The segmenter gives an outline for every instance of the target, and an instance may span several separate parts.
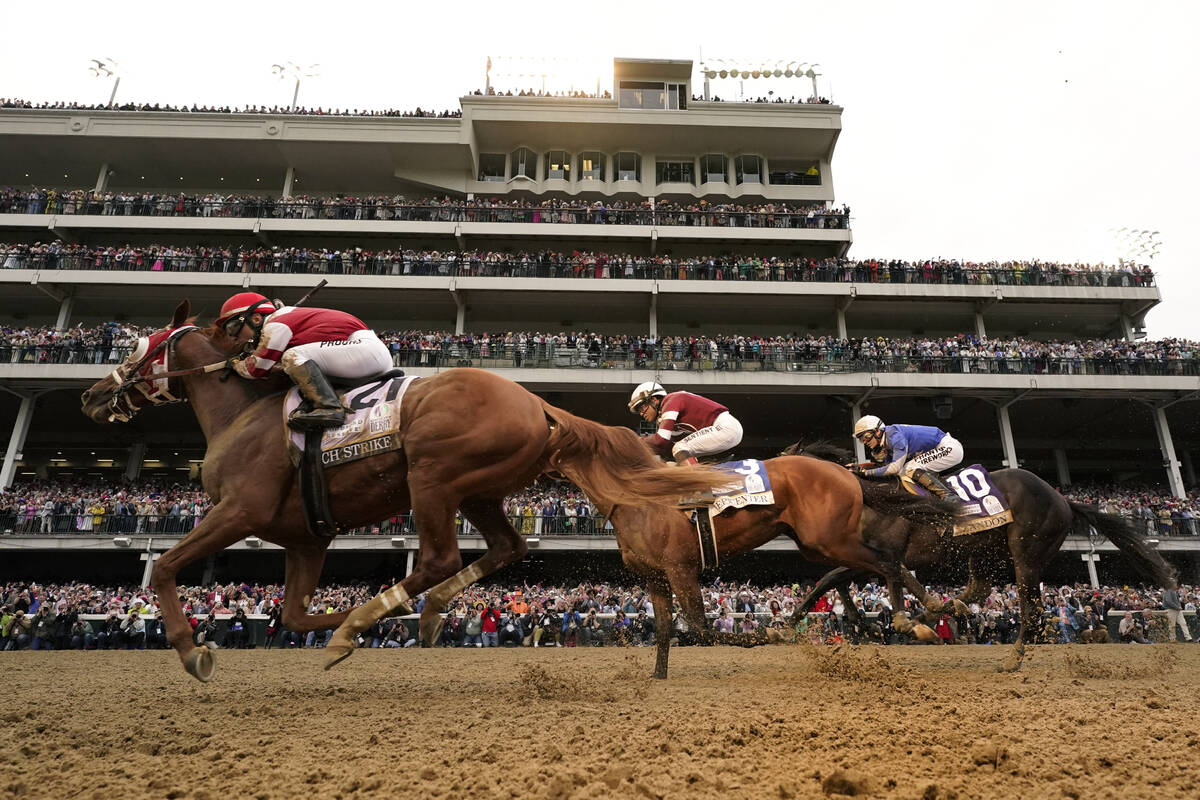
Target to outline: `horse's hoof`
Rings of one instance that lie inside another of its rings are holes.
[[[218,649],[218,645],[214,642],[210,641],[203,642],[203,646],[210,650],[214,651]]]
[[[444,619],[438,614],[429,630],[426,625],[420,625],[420,640],[422,645],[428,647],[432,647],[436,645],[444,626]]]
[[[211,681],[215,673],[215,657],[209,647],[196,647],[189,654],[185,660],[185,667],[188,673],[200,681],[206,683]]]
[[[651,677],[652,679],[661,680],[666,680],[667,676],[666,670],[660,671],[656,669],[656,670],[652,672]]]
[[[938,641],[938,636],[931,628],[923,624],[914,624],[912,631],[913,635],[920,641],[928,643],[934,643]]]
[[[355,649],[353,646],[343,645],[337,645],[329,644],[326,648],[328,658],[323,670],[327,671],[351,656]]]

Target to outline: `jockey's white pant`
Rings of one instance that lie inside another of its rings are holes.
[[[902,472],[910,477],[915,470],[922,470],[937,473],[961,463],[964,453],[961,443],[948,433],[939,442],[935,448],[915,455],[906,462]]]
[[[741,423],[728,412],[722,412],[716,419],[712,426],[700,429],[673,444],[672,453],[677,461],[682,450],[688,455],[695,457],[720,453],[735,447],[743,439],[743,429]]]
[[[328,376],[350,379],[357,379],[375,376],[392,368],[392,358],[388,349],[372,330],[361,330],[353,333],[347,340],[341,341],[308,343],[287,349],[279,360],[286,372],[292,367],[310,361]]]

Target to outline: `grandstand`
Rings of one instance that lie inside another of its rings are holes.
[[[374,116],[32,108],[0,108],[0,187],[9,186],[0,211],[0,328],[118,328],[164,324],[181,297],[209,321],[227,295],[248,289],[294,302],[322,276],[330,281],[317,302],[357,314],[379,331],[431,331],[463,336],[513,331],[668,339],[946,339],[959,336],[1040,342],[1144,339],[1146,314],[1163,299],[1148,268],[1026,264],[895,263],[885,254],[851,254],[853,216],[835,201],[833,164],[843,109],[826,103],[725,103],[701,100],[691,61],[615,59],[613,97],[464,95],[459,116]],[[734,370],[705,353],[597,360],[529,350],[530,357],[486,360],[478,348],[459,347],[404,366],[418,376],[465,364],[494,368],[565,409],[610,424],[634,424],[625,407],[630,388],[646,379],[702,393],[734,409],[747,430],[739,456],[768,457],[797,439],[849,442],[851,420],[868,410],[887,420],[941,425],[963,440],[970,462],[1029,468],[1055,483],[1159,485],[1179,499],[1196,483],[1193,453],[1200,442],[1196,361],[1175,359],[1180,369],[933,369],[868,359],[740,358]],[[205,446],[188,408],[151,409],[129,425],[100,429],[79,414],[79,392],[112,369],[108,357],[0,359],[0,438],[8,438],[0,480],[5,488],[37,480],[183,481],[200,475]],[[0,549],[20,549],[26,569],[90,562],[136,575],[179,534],[144,535],[131,534],[0,535]],[[416,538],[381,532],[338,539],[331,548],[330,571],[411,567]],[[602,535],[540,535],[530,536],[536,559],[560,571],[599,551],[614,566],[615,541]],[[1190,580],[1200,574],[1200,538],[1164,534],[1159,545]],[[249,541],[231,562],[208,562],[203,581],[234,578],[253,561],[258,572],[270,547]],[[1086,579],[1087,540],[1069,541],[1059,568],[1064,578]],[[771,564],[811,575],[787,542],[776,541]],[[463,551],[482,552],[483,542],[465,530]],[[1107,561],[1101,545],[1101,576],[1125,574]],[[120,348],[92,338],[86,348]]]

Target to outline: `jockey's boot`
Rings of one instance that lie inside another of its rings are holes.
[[[286,370],[288,374],[296,384],[305,403],[291,413],[289,420],[289,426],[301,430],[332,428],[339,427],[345,423],[346,413],[338,395],[323,372],[311,360],[293,365]]]
[[[921,469],[912,470],[911,477],[916,483],[926,489],[932,494],[942,500],[958,500],[957,495],[942,481],[938,475],[929,471]]]

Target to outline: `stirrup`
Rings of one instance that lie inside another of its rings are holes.
[[[344,409],[329,409],[319,408],[305,411],[298,409],[292,412],[288,420],[289,427],[300,430],[330,429],[340,427],[346,423],[346,413]]]

